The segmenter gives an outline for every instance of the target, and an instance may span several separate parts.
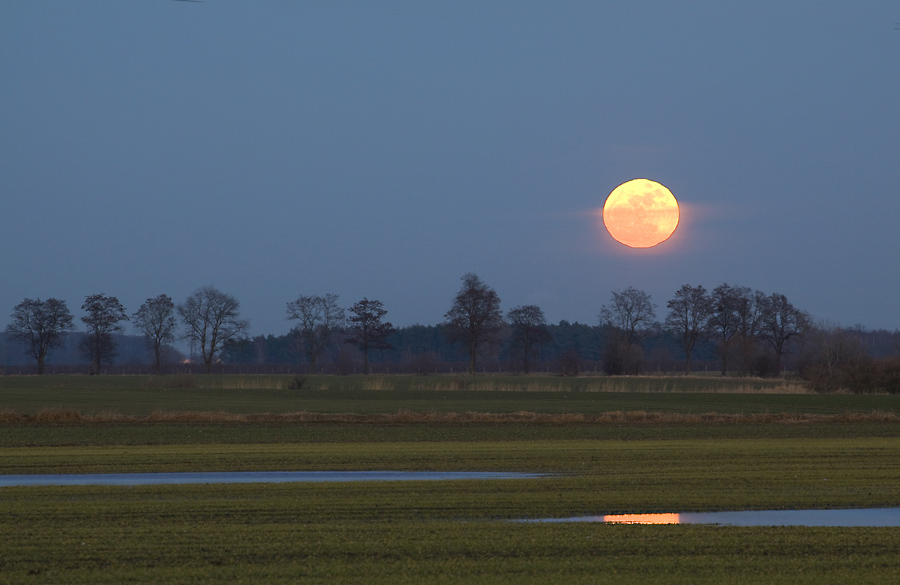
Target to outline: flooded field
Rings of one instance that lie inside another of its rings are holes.
[[[832,527],[900,527],[900,508],[877,508],[873,509],[790,510],[742,511],[674,513],[632,514],[587,516],[566,518],[529,520],[529,522],[586,522],[632,524],[708,524],[738,526],[809,526]]]

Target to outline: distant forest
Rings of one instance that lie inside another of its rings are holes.
[[[681,372],[747,376],[799,375],[815,389],[900,392],[900,331],[874,330],[817,323],[783,295],[723,284],[708,292],[703,286],[683,285],[667,303],[661,321],[649,295],[632,287],[612,292],[608,303],[600,307],[597,325],[563,322],[548,325],[540,308],[534,305],[517,306],[502,314],[498,294],[473,273],[468,273],[441,324],[395,327],[385,319],[388,313],[380,301],[364,299],[347,308],[340,306],[337,295],[301,296],[285,305],[292,328],[287,334],[250,336],[237,299],[211,286],[202,287],[178,305],[167,294],[149,299],[131,316],[116,298],[100,294],[87,296],[82,306],[84,330],[79,331],[65,302],[57,299],[25,299],[15,307],[5,331],[0,334],[0,374],[71,373],[109,374],[150,373],[419,374],[543,373],[570,376],[582,374],[626,375]],[[129,322],[144,335],[124,335],[124,323]]]
[[[397,329],[387,340],[392,348],[372,350],[370,358],[373,373],[465,373],[467,356],[464,346],[449,341],[443,325],[413,325]],[[604,345],[613,335],[606,326],[563,322],[547,326],[551,340],[538,349],[533,371],[537,373],[604,373]],[[299,349],[296,335],[288,333],[281,335],[261,335],[243,338],[225,345],[216,372],[255,373],[307,373],[307,360]],[[685,351],[672,332],[660,331],[641,341],[642,373],[669,373],[684,371]],[[116,354],[104,368],[104,374],[151,373],[153,354],[142,335],[114,335]],[[86,333],[74,332],[66,336],[62,345],[49,351],[47,373],[89,373],[90,361],[79,348]],[[330,345],[317,366],[317,373],[346,374],[361,373],[362,352],[351,343],[341,341],[343,335]],[[845,330],[871,358],[883,358],[900,354],[900,331],[853,329]],[[34,374],[34,362],[21,343],[11,340],[8,334],[0,332],[0,374]],[[508,339],[483,357],[479,364],[479,372],[518,373],[522,366],[509,343]],[[703,338],[694,350],[693,372],[715,372],[721,368],[716,342]],[[163,358],[165,373],[202,372],[202,365],[197,357],[189,364],[190,356],[168,345]],[[790,372],[798,371],[803,349],[798,343],[786,356],[783,369]],[[760,375],[766,372],[754,371],[748,373]]]

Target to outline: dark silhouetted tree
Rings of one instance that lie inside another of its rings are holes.
[[[824,323],[811,324],[803,336],[804,354],[801,359],[800,368],[800,375],[810,383],[813,390],[820,392],[828,392],[846,388],[846,372],[859,369],[861,364],[869,363],[871,358],[867,353],[861,329],[846,328],[823,322]]]
[[[87,327],[87,334],[83,339],[81,345],[82,352],[91,362],[91,374],[101,374],[101,366],[105,363],[110,363],[116,354],[116,346],[112,334],[122,330],[120,322],[130,320],[124,308],[117,298],[100,294],[86,296],[82,309],[87,313],[80,319]]]
[[[555,369],[561,376],[568,377],[576,377],[579,375],[581,366],[581,359],[576,348],[569,348],[561,352],[555,365]]]
[[[385,339],[396,330],[391,323],[382,320],[387,313],[381,301],[364,299],[354,304],[349,310],[351,314],[348,318],[350,325],[348,341],[355,344],[362,350],[364,358],[363,373],[368,375],[370,371],[369,360],[369,353],[371,349],[390,349],[391,345]]]
[[[477,355],[485,348],[496,344],[503,324],[499,296],[474,273],[467,273],[461,279],[463,284],[455,297],[451,308],[445,315],[445,330],[450,341],[464,343],[469,355],[468,373],[474,375]]]
[[[741,371],[746,376],[752,372],[757,345],[759,341],[763,326],[765,294],[758,290],[754,291],[748,287],[734,288],[737,294],[736,300],[737,332],[740,345],[740,351],[742,364]]]
[[[310,373],[314,373],[319,358],[334,336],[336,332],[343,328],[345,321],[344,310],[337,305],[338,295],[334,294],[327,294],[323,296],[300,296],[295,300],[287,303],[287,319],[300,321],[292,330],[299,343],[301,351],[306,357],[308,361],[308,369]]]
[[[174,341],[177,323],[174,314],[175,305],[168,295],[162,294],[154,298],[147,299],[132,316],[132,321],[137,330],[141,332],[154,353],[156,374],[160,373],[162,349],[165,345]]]
[[[761,299],[762,304],[763,322],[761,333],[761,337],[770,344],[775,354],[775,374],[781,374],[782,357],[785,351],[785,346],[790,339],[800,336],[810,327],[811,319],[805,312],[795,308],[787,299],[784,294],[774,293]]]
[[[709,320],[712,313],[712,300],[703,286],[694,287],[685,284],[678,290],[673,298],[667,302],[669,312],[666,318],[666,326],[672,333],[678,337],[685,351],[686,359],[685,371],[688,375],[691,371],[693,349],[699,339],[706,335],[709,325]]]
[[[712,303],[712,312],[709,323],[711,334],[716,342],[718,348],[721,366],[721,375],[726,377],[728,369],[728,359],[733,343],[740,331],[738,309],[740,303],[741,289],[724,283],[714,288],[711,295]]]
[[[542,309],[535,305],[525,305],[510,309],[507,314],[507,319],[511,327],[511,347],[521,356],[523,371],[527,375],[531,370],[531,359],[541,345],[548,343],[552,340]]]
[[[622,291],[612,291],[611,305],[602,305],[600,313],[601,324],[608,324],[622,331],[626,342],[630,345],[640,340],[651,332],[654,325],[656,305],[652,303],[650,295],[633,287],[629,287]]]
[[[11,338],[20,342],[27,346],[26,352],[35,358],[39,375],[44,373],[45,360],[50,349],[60,345],[68,332],[73,329],[73,318],[64,301],[53,298],[45,300],[26,298],[14,308],[10,322],[6,327],[6,332]]]
[[[600,324],[608,326],[608,333],[604,349],[605,370],[610,374],[621,373],[640,373],[642,349],[637,345],[639,341],[651,333],[658,325],[655,321],[655,306],[649,294],[633,287],[629,287],[622,291],[612,291],[611,305],[603,305],[599,314]]]
[[[185,338],[199,345],[206,373],[210,373],[216,355],[226,342],[240,337],[249,327],[249,321],[240,319],[240,305],[236,298],[220,291],[212,286],[206,286],[197,290],[182,303],[176,306],[176,310],[187,328]]]

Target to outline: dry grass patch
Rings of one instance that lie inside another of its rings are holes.
[[[77,411],[54,408],[40,410],[35,416],[34,421],[41,423],[75,423],[85,421],[84,417]]]
[[[21,421],[20,420],[20,417],[16,412],[8,408],[0,409],[0,424],[7,424]]]
[[[244,422],[248,419],[245,415],[229,413],[223,411],[205,412],[174,412],[154,411],[144,419],[151,422],[179,422],[192,423],[215,422]]]

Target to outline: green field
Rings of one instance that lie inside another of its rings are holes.
[[[636,512],[666,512],[741,509],[892,507],[900,506],[900,424],[891,419],[826,419],[809,422],[573,422],[567,423],[481,422],[449,423],[229,422],[119,421],[42,423],[11,416],[0,427],[0,474],[263,470],[493,470],[545,472],[554,475],[536,479],[437,482],[0,488],[0,583],[297,583],[553,583],[756,583],[885,583],[900,576],[900,528],[760,528],[578,524],[519,524],[509,520]],[[898,413],[900,403],[891,396],[768,394],[771,390],[713,393],[707,388],[615,390],[560,388],[536,390],[490,389],[490,378],[478,378],[483,387],[439,390],[409,387],[428,378],[408,377],[406,388],[390,381],[334,378],[334,387],[288,390],[284,379],[194,379],[189,388],[162,388],[163,382],[141,377],[0,378],[0,410],[34,414],[47,407],[145,416],[153,411],[319,412],[604,412],[608,410],[682,412]]]

